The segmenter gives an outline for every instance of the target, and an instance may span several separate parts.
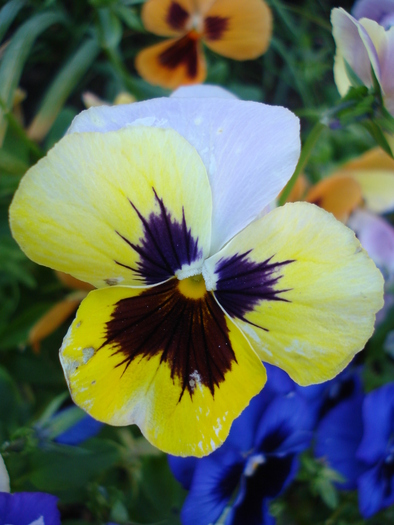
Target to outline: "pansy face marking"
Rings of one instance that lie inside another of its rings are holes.
[[[174,455],[204,456],[223,444],[235,419],[265,384],[266,374],[261,359],[285,369],[294,380],[304,385],[328,380],[344,368],[372,333],[375,313],[382,305],[383,279],[351,231],[326,212],[308,203],[287,204],[257,219],[293,173],[300,149],[298,120],[286,109],[222,98],[157,99],[120,107],[90,109],[75,120],[71,130],[23,179],[10,208],[10,223],[14,237],[32,260],[67,273],[96,287],[82,302],[60,349],[60,358],[73,401],[99,421],[121,426],[136,423],[150,443]]]
[[[213,396],[231,366],[232,361],[237,361],[231,345],[224,310],[232,317],[241,319],[248,323],[245,314],[261,301],[270,300],[289,301],[280,295],[289,290],[278,289],[277,284],[281,277],[280,267],[295,261],[271,263],[272,257],[258,264],[248,259],[249,252],[219,260],[215,268],[218,278],[215,295],[207,291],[203,276],[199,274],[180,280],[172,278],[185,264],[189,266],[196,261],[201,260],[202,254],[186,223],[183,211],[181,224],[173,220],[163,201],[152,187],[159,210],[150,214],[148,220],[144,218],[133,203],[129,201],[133,210],[142,222],[144,236],[135,244],[116,232],[140,257],[136,270],[124,263],[113,261],[135,273],[145,285],[153,285],[167,281],[163,284],[146,290],[138,296],[120,300],[116,305],[110,320],[106,325],[106,339],[101,346],[110,345],[114,348],[113,355],[121,354],[125,358],[115,367],[123,367],[124,373],[135,358],[142,356],[148,359],[156,354],[160,355],[160,363],[166,362],[171,370],[171,379],[179,381],[181,385],[180,400],[186,390],[192,396],[196,387],[203,385],[207,387]],[[268,329],[250,322],[255,327],[267,331]]]
[[[146,220],[134,204],[129,200],[132,207],[141,221],[143,228],[143,235],[135,245],[117,231],[115,232],[141,257],[137,264],[138,270],[114,259],[114,263],[129,269],[140,277],[141,282],[148,285],[156,284],[173,277],[175,273],[183,267],[202,260],[202,252],[198,244],[198,239],[194,239],[186,224],[184,209],[182,207],[182,219],[180,223],[173,219],[164,204],[163,200],[158,197],[156,191],[152,188],[158,208],[158,212],[152,212]]]
[[[180,383],[180,401],[186,389],[192,398],[195,389],[203,385],[208,388],[214,398],[216,389],[225,378],[226,373],[231,370],[232,362],[237,362],[232,346],[224,313],[215,300],[212,294],[207,292],[202,276],[195,276],[180,281],[173,279],[161,285],[144,291],[140,296],[121,300],[117,303],[111,319],[106,326],[106,339],[103,345],[112,344],[116,353],[120,353],[125,358],[115,366],[124,367],[124,371],[140,355],[149,359],[158,353],[161,363],[166,362],[171,370],[171,379]]]

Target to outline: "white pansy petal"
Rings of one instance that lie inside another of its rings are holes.
[[[95,107],[83,112],[74,120],[68,133],[90,131],[106,132],[130,125],[141,125],[175,129],[195,147],[207,169],[212,190],[213,202],[212,235],[211,254],[216,251],[254,219],[279,193],[293,173],[300,152],[299,121],[290,111],[281,107],[273,107],[258,103],[216,98],[174,98],[155,99],[120,107]]]
[[[171,95],[171,97],[182,98],[218,98],[237,99],[238,97],[229,91],[219,86],[198,84],[196,85],[186,86],[182,86],[174,91]]]
[[[0,492],[10,492],[10,481],[8,473],[3,459],[1,455],[0,456]]]

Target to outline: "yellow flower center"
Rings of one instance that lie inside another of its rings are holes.
[[[178,286],[178,291],[188,298],[197,300],[203,298],[207,292],[204,279],[202,275],[198,274],[199,275],[192,276],[179,281]]]

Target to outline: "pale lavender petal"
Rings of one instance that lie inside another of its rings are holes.
[[[352,10],[352,14],[356,19],[366,18],[371,19],[377,22],[384,27],[388,27],[384,22],[384,20],[394,13],[394,0],[357,0],[353,6]]]
[[[197,85],[187,86],[183,86],[175,90],[171,95],[171,97],[184,98],[217,98],[238,99],[238,97],[229,91],[219,86],[198,84]]]
[[[394,116],[394,26],[386,32],[385,46],[380,55],[382,80],[382,88],[384,95],[384,103],[390,114]],[[394,12],[393,14],[393,24],[394,22]]]
[[[356,210],[351,216],[348,222],[348,226],[354,230],[363,247],[378,267],[383,273],[387,280],[394,276],[394,228],[386,221],[382,218],[378,216],[363,210]]]
[[[229,240],[258,216],[263,209],[275,199],[294,171],[300,153],[299,120],[285,108],[237,100],[214,98],[172,98],[155,99],[123,106],[91,108],[83,112],[73,121],[69,132],[105,132],[131,125],[141,125],[175,129],[195,147],[206,166],[210,181],[213,199],[212,234],[211,253],[215,253]]]
[[[393,12],[389,14],[388,14],[381,19],[380,24],[381,25],[386,29],[388,29],[393,26],[394,26],[394,9]]]
[[[333,30],[333,35],[337,48],[337,54],[343,57],[354,72],[367,87],[372,87],[371,63],[373,67],[378,80],[380,80],[380,69],[378,57],[376,50],[366,30],[355,18],[350,15],[343,9],[332,9],[331,19]]]

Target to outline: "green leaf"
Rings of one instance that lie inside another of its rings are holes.
[[[11,434],[17,424],[21,402],[20,396],[17,388],[12,378],[4,368],[0,366],[0,440],[3,441]]]
[[[119,44],[121,40],[122,36],[122,26],[118,18],[115,13],[111,10],[107,8],[102,8],[97,10],[98,16],[98,33],[99,39],[101,46],[105,49],[112,49],[116,48]]]
[[[139,16],[134,9],[130,8],[126,6],[119,5],[114,7],[114,11],[118,16],[126,25],[126,26],[135,31],[142,33],[146,33],[146,30]]]
[[[16,31],[11,40],[4,53],[0,68],[0,147],[3,142],[7,125],[6,117],[8,112],[12,109],[14,93],[19,83],[23,68],[33,45],[37,37],[50,26],[65,21],[63,14],[58,12],[48,12],[33,16],[30,20],[26,22]]]
[[[315,481],[314,487],[316,491],[322,499],[327,506],[332,509],[336,508],[338,505],[338,494],[335,488],[332,483],[328,479],[320,478]]]
[[[344,62],[346,73],[353,87],[356,87],[365,86],[365,85],[354,71],[346,60],[344,60]]]
[[[10,26],[20,10],[25,4],[25,0],[12,0],[4,5],[0,11],[0,42],[1,42],[9,27]]]
[[[84,488],[92,480],[100,475],[115,464],[119,459],[119,453],[117,445],[109,440],[99,439],[95,438],[88,441],[81,447],[59,446],[56,451],[38,450],[34,451],[30,456],[30,461],[31,469],[29,477],[30,481],[38,490],[46,492],[57,493],[67,489]]]
[[[4,170],[12,174],[16,175],[20,175],[24,174],[27,170],[29,166],[22,160],[12,154],[8,152],[3,149],[0,149],[0,170]]]
[[[93,38],[84,42],[78,50],[62,68],[49,88],[45,95],[39,110],[28,130],[28,135],[31,139],[39,141],[45,136],[55,121],[61,110],[65,102],[87,70],[92,64],[96,58],[99,52],[99,47],[97,43]]]
[[[366,121],[362,123],[364,127],[371,135],[377,144],[389,155],[394,158],[393,152],[392,152],[389,144],[382,130],[374,121],[370,120],[371,121]]]

